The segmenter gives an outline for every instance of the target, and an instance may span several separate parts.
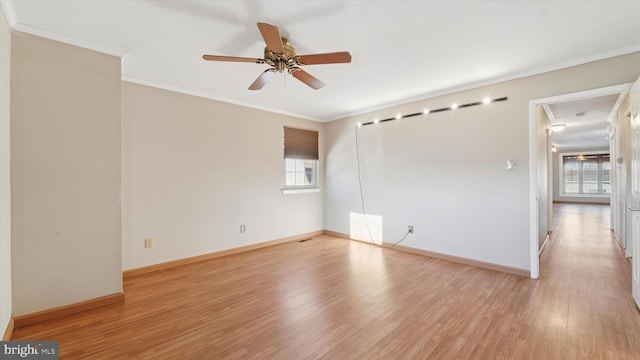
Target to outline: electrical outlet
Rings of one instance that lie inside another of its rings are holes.
[[[144,247],[147,248],[152,248],[152,239],[150,238],[146,238],[144,241]]]
[[[412,225],[409,225],[408,228],[408,233],[409,233],[413,234],[414,230]]]

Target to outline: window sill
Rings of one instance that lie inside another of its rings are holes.
[[[566,197],[583,198],[610,198],[612,194],[577,194],[573,193],[567,194],[568,193],[564,193],[559,195],[562,197]]]
[[[281,189],[282,193],[285,194],[291,194],[310,193],[316,193],[321,191],[321,189],[319,188],[296,189],[287,188],[289,189]]]

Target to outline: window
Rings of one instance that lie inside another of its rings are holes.
[[[318,132],[314,131],[284,127],[284,149],[285,171],[285,190],[310,189],[318,189]]]
[[[610,159],[609,154],[570,155],[562,155],[561,174],[563,178],[563,193],[569,195],[607,195],[611,193],[610,172]]]
[[[285,188],[297,187],[314,188],[316,187],[316,168],[317,160],[286,159],[285,158],[286,176]]]

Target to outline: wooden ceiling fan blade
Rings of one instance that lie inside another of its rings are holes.
[[[266,61],[263,59],[256,58],[236,57],[230,56],[208,55],[204,55],[201,57],[205,60],[210,61],[216,61],[239,62],[247,62],[263,64]]]
[[[300,55],[299,58],[300,65],[328,64],[337,63],[351,63],[351,56],[349,52],[344,51],[342,52],[324,53],[320,54]]]
[[[262,23],[258,22],[257,25],[259,29],[266,44],[267,49],[276,54],[283,54],[285,52],[281,37],[278,27],[266,23]]]
[[[263,88],[269,80],[273,77],[275,73],[275,69],[268,69],[265,71],[250,85],[249,90],[259,90]]]
[[[324,87],[325,83],[318,79],[313,76],[307,72],[299,68],[297,68],[290,74],[294,77],[312,88],[317,90]]]

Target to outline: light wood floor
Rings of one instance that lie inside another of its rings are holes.
[[[58,340],[61,359],[460,359],[640,359],[640,315],[630,295],[630,266],[609,233],[609,208],[605,206],[556,205],[556,233],[541,258],[541,277],[538,281],[326,236],[303,242],[293,242],[158,273],[143,275],[125,282],[126,302],[14,330],[13,340]]]

